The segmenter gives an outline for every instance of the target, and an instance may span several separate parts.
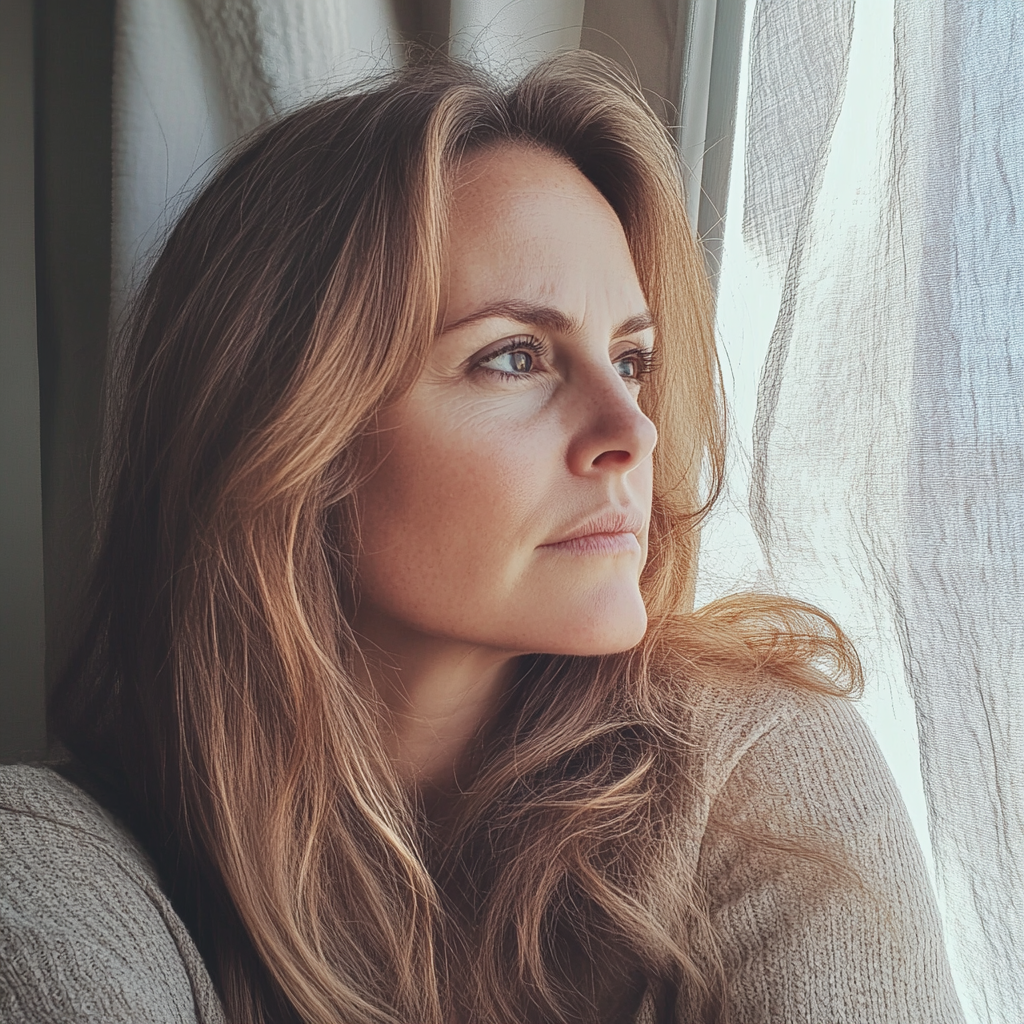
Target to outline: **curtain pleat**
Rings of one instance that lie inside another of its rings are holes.
[[[974,1020],[986,1022],[1024,1021],[1024,633],[1020,622],[1024,602],[1024,8],[1015,4],[972,5],[953,1],[924,10],[909,0],[897,0],[895,22],[898,114],[897,160],[905,154],[892,214],[915,204],[919,211],[918,270],[910,390],[911,437],[908,452],[906,535],[908,572],[898,585],[906,620],[908,674],[915,702],[932,841],[952,958]]]
[[[1024,1022],[1024,729],[1020,695],[1024,672],[1020,609],[1024,603],[1024,257],[1024,11],[1017,5],[870,0],[804,5],[758,0],[750,20],[744,106],[743,173],[734,176],[733,197],[744,209],[727,228],[719,316],[734,430],[729,489],[721,513],[702,538],[702,598],[750,584],[803,597],[834,613],[859,645],[867,673],[863,711],[893,768],[934,874],[954,973],[969,1020],[981,1024]]]

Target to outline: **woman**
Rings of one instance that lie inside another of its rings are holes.
[[[843,697],[859,684],[855,654],[830,618],[795,602],[744,594],[692,612],[698,524],[720,488],[724,423],[707,289],[685,216],[675,159],[666,134],[633,88],[582,52],[543,64],[507,95],[455,64],[414,68],[365,93],[327,100],[278,120],[245,144],[181,217],[138,300],[114,391],[122,409],[88,629],[50,704],[52,729],[70,754],[62,770],[10,769],[2,796],[9,847],[44,852],[48,867],[12,856],[6,1019],[87,1019],[86,1003],[115,1019],[251,1022],[855,1021],[960,1019],[918,850],[878,752]],[[70,895],[53,877],[85,878]]]

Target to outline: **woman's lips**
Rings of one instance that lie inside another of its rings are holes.
[[[616,532],[612,533],[593,533],[542,546],[543,550],[570,554],[585,555],[641,554],[641,547],[635,534],[631,532]]]
[[[573,525],[554,535],[557,539],[541,546],[545,550],[573,554],[595,554],[608,555],[629,553],[638,555],[642,553],[638,535],[646,526],[646,517],[635,506],[617,509],[603,509],[577,520]]]

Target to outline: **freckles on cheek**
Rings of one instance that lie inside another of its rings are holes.
[[[536,451],[517,429],[506,427],[499,429],[474,417],[459,424],[457,428],[434,437],[434,443],[425,445],[423,459],[434,462],[435,470],[431,476],[438,503],[447,507],[449,518],[457,520],[468,532],[481,537],[518,533],[536,501],[542,471],[535,459]]]
[[[407,426],[410,442],[405,459],[414,463],[417,473],[426,477],[437,501],[442,504],[454,499],[464,520],[471,511],[506,519],[518,509],[525,511],[536,496],[551,457],[552,446],[538,444],[539,410],[534,408],[535,402],[524,403],[522,395],[502,402],[489,398],[476,400],[464,398],[446,401],[435,395],[432,403],[428,397],[414,409]]]
[[[526,505],[537,475],[526,463],[520,432],[510,426],[507,418],[487,414],[486,403],[445,402],[436,392],[410,404],[382,430],[379,447],[380,463],[363,490],[364,542],[379,555],[389,550],[393,558],[402,550],[415,561],[428,557],[428,549],[447,548],[447,559],[456,561],[467,546],[486,550],[528,516]]]

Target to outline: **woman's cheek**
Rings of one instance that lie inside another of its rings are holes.
[[[461,521],[466,529],[482,538],[497,535],[513,540],[526,526],[535,527],[538,508],[549,489],[564,448],[557,436],[557,426],[546,412],[540,388],[512,384],[506,393],[424,402],[416,417],[419,428],[413,432],[422,450],[415,462],[434,467],[422,481],[423,499],[429,501],[432,490],[437,501],[449,507],[445,518]]]
[[[448,507],[445,518],[458,521],[462,525],[461,538],[471,547],[475,539],[495,552],[507,546],[523,542],[536,532],[550,486],[553,450],[530,431],[509,424],[497,430],[491,424],[479,424],[474,431],[462,431],[448,439],[443,466],[439,466],[439,475],[446,483],[444,499]]]
[[[551,485],[559,448],[531,422],[498,413],[478,402],[459,407],[422,401],[381,431],[388,444],[381,450],[381,463],[363,490],[362,509],[364,551],[391,552],[407,567],[418,563],[433,576],[442,564],[454,572],[461,563],[488,564],[494,572],[502,559],[509,560],[547,538],[537,535],[555,524],[537,521],[551,515]]]

